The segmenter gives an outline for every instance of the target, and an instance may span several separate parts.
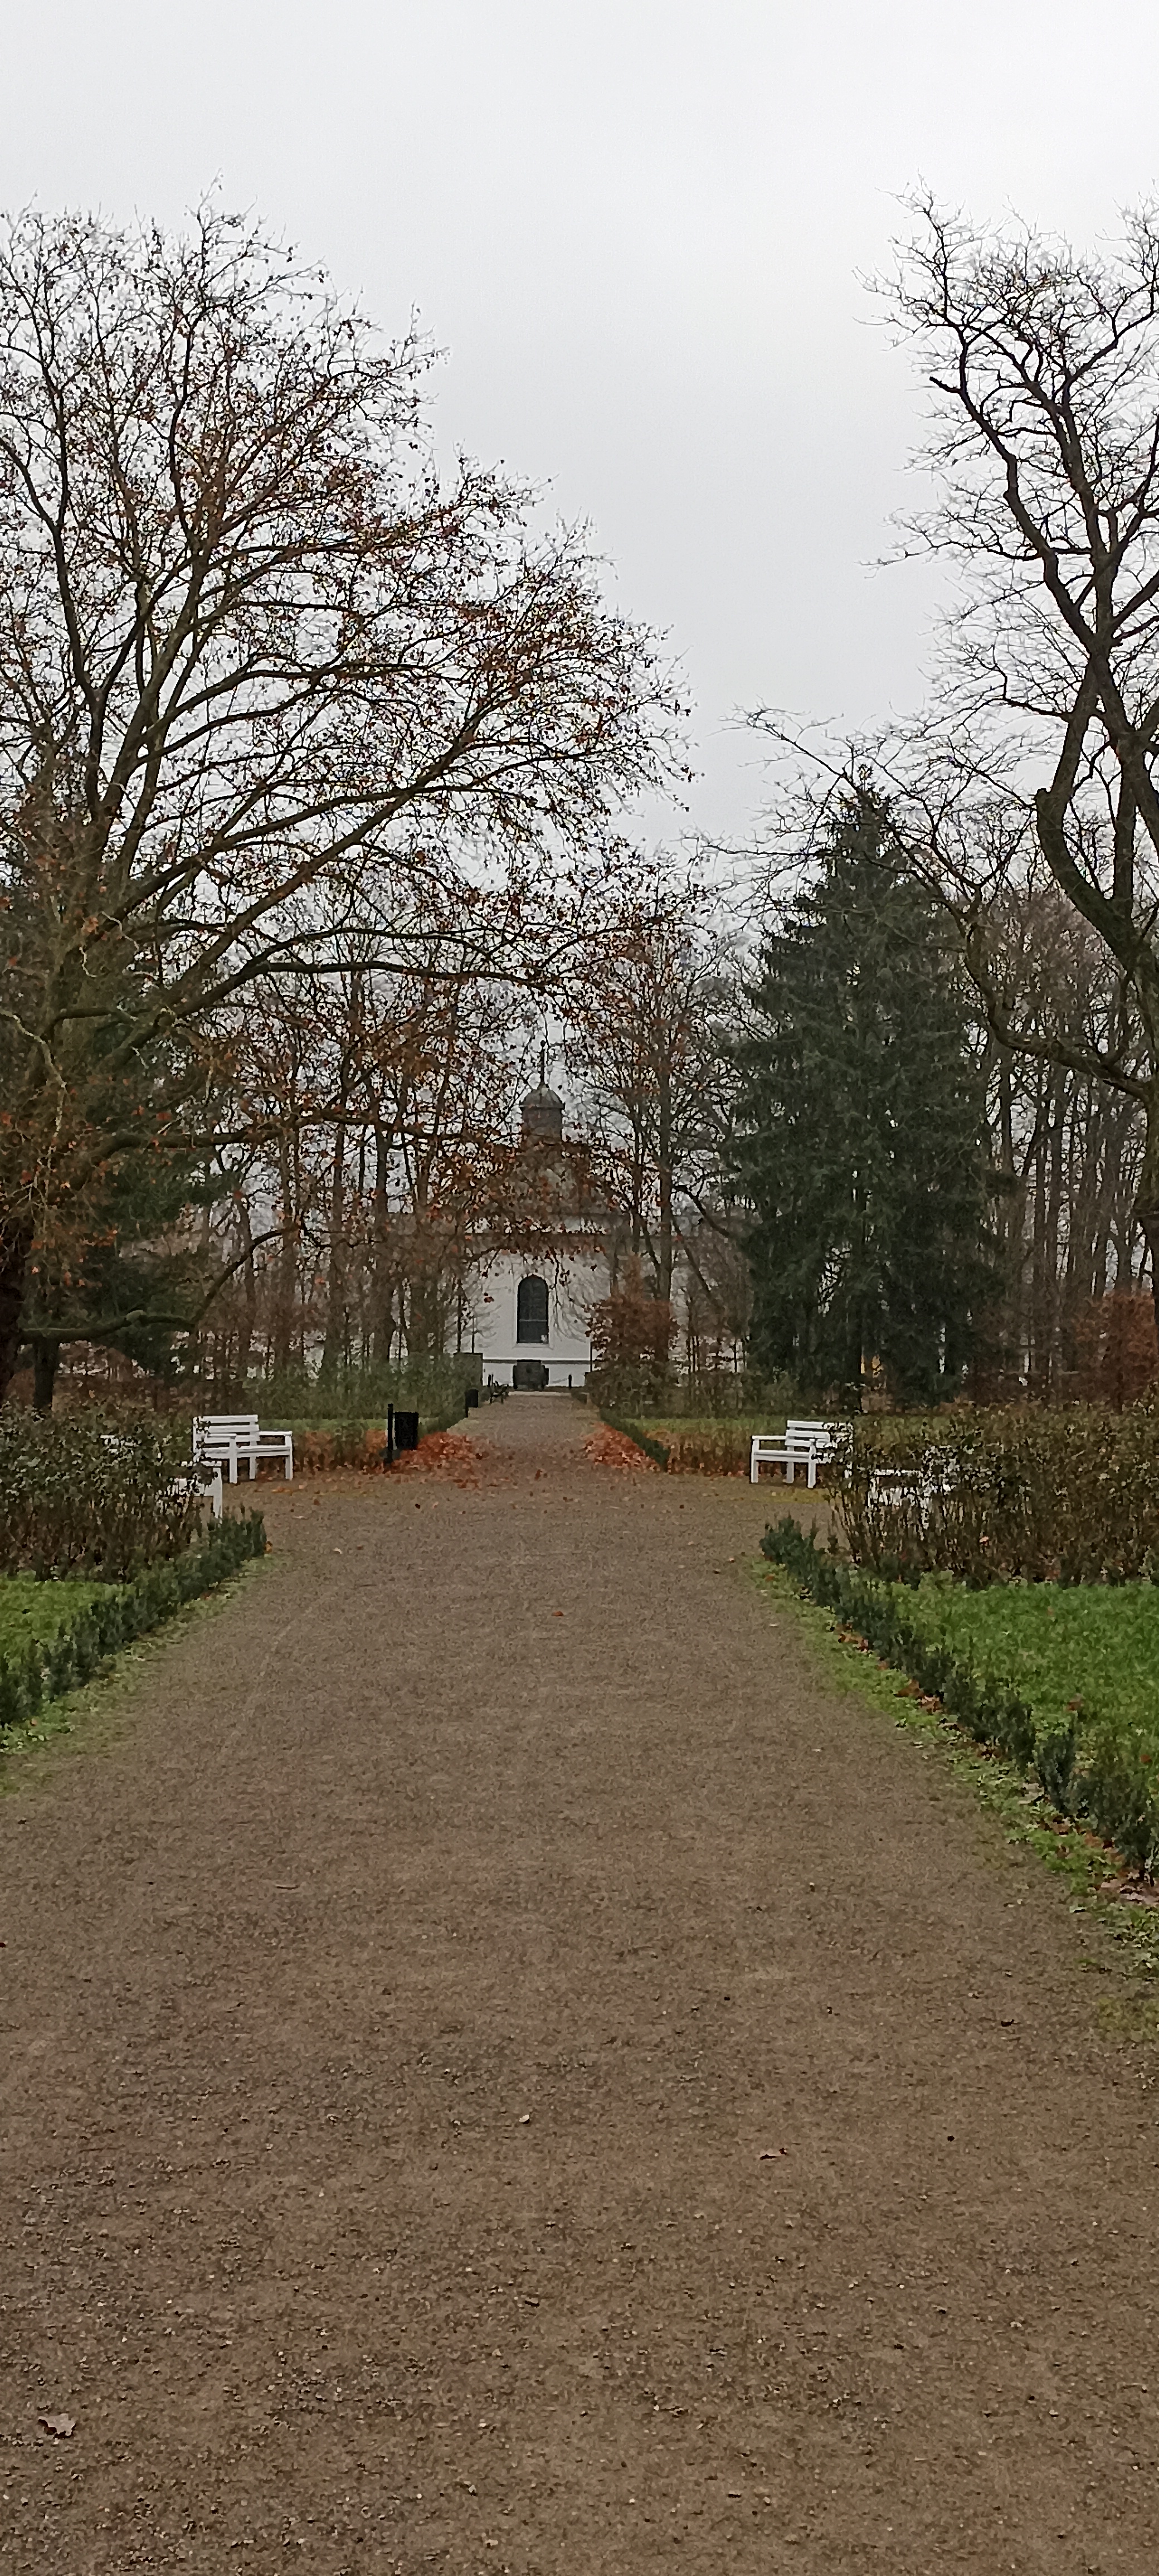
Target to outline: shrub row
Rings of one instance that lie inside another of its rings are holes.
[[[1022,1773],[1033,1768],[1047,1801],[1064,1817],[1085,1817],[1140,1875],[1152,1873],[1159,1846],[1159,1793],[1156,1786],[1153,1743],[1139,1727],[1084,1714],[1081,1735],[1076,1714],[1063,1725],[1038,1727],[1029,1704],[996,1675],[980,1673],[971,1661],[923,1635],[884,1583],[863,1576],[817,1546],[815,1530],[806,1535],[788,1515],[761,1540],[765,1556],[785,1569],[801,1590],[862,1637],[884,1660],[905,1673],[927,1697],[935,1698],[976,1742],[999,1749]]]
[[[674,1424],[670,1427],[669,1472],[724,1476],[747,1476],[750,1462],[752,1433],[757,1426],[747,1421],[721,1419],[715,1421],[691,1422],[686,1430]]]
[[[600,1417],[606,1425],[629,1439],[656,1463],[663,1471],[668,1469],[670,1454],[669,1446],[645,1431],[637,1420],[614,1411],[601,1404],[599,1408]]]
[[[319,1474],[346,1467],[374,1473],[386,1468],[386,1417],[368,1422],[360,1418],[340,1423],[332,1430],[294,1429],[294,1461],[296,1474]],[[447,1431],[464,1419],[464,1392],[461,1384],[447,1404],[432,1414],[420,1413],[420,1435],[424,1438]]]
[[[1149,1403],[1116,1414],[1096,1409],[957,1412],[930,1422],[860,1419],[852,1426],[836,1501],[852,1559],[889,1579],[942,1568],[975,1585],[1012,1577],[1073,1583],[1138,1579],[1159,1573],[1159,1407]]]
[[[40,1576],[92,1573],[107,1581],[126,1582],[145,1566],[186,1551],[197,1529],[201,1502],[183,1490],[173,1493],[173,1480],[190,1455],[187,1425],[88,1413],[83,1416],[42,1416],[12,1405],[0,1410],[0,1573],[30,1571]]]
[[[331,1431],[294,1429],[294,1465],[296,1474],[324,1473],[337,1468],[382,1469],[385,1453],[385,1423],[344,1422]]]
[[[443,1428],[442,1416],[454,1423],[463,1414],[465,1386],[482,1382],[482,1361],[476,1356],[462,1353],[341,1371],[337,1376],[320,1379],[301,1369],[288,1369],[254,1381],[229,1397],[206,1397],[199,1410],[224,1410],[228,1404],[257,1412],[263,1422],[274,1424],[335,1421],[385,1424],[388,1402],[402,1409],[413,1409]]]
[[[663,1421],[663,1433],[647,1430],[639,1418],[602,1404],[598,1408],[605,1423],[623,1433],[668,1472],[720,1476],[748,1476],[753,1431],[772,1427],[767,1416],[697,1420],[690,1418],[686,1428],[678,1418]]]
[[[0,1655],[0,1734],[33,1718],[43,1703],[59,1697],[91,1678],[105,1658],[156,1626],[196,1597],[216,1587],[249,1558],[264,1554],[266,1542],[262,1516],[254,1512],[219,1522],[205,1540],[182,1556],[165,1560],[145,1570],[124,1586],[110,1586],[47,1641],[34,1641],[18,1654]]]

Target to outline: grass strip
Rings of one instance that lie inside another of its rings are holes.
[[[839,1647],[851,1679],[870,1675],[895,1721],[936,1740],[981,1788],[986,1804],[1000,1808],[1009,1830],[1070,1879],[1076,1902],[1095,1903],[1118,1937],[1129,1939],[1148,1974],[1159,1968],[1159,1915],[1147,1905],[1107,1904],[1109,1867],[1136,1871],[1141,1896],[1159,1843],[1159,1807],[1151,1758],[1137,1728],[1090,1713],[1084,1742],[1076,1709],[1067,1710],[1066,1725],[1037,1724],[1031,1704],[1000,1675],[979,1672],[971,1658],[922,1633],[920,1622],[890,1597],[894,1588],[847,1567],[788,1519],[766,1532],[761,1551],[778,1571],[774,1579]]]
[[[20,1660],[32,1643],[52,1641],[62,1627],[99,1597],[105,1587],[95,1580],[63,1578],[43,1579],[32,1574],[18,1574],[0,1578],[0,1660],[14,1655]]]
[[[1065,1725],[1068,1717],[1097,1709],[1149,1736],[1159,1753],[1159,1587],[1149,1581],[1071,1585],[1015,1580],[974,1588],[944,1576],[924,1575],[916,1586],[890,1587],[893,1599],[903,1598],[916,1627],[932,1641],[942,1642],[980,1666],[1001,1670],[1029,1704],[1038,1728]]]
[[[11,1749],[11,1737],[36,1720],[41,1708],[91,1679],[119,1649],[153,1629],[195,1598],[217,1587],[249,1559],[264,1554],[266,1544],[263,1517],[254,1511],[221,1522],[199,1543],[179,1557],[163,1560],[122,1585],[70,1584],[59,1589],[88,1596],[79,1606],[73,1598],[54,1621],[45,1616],[30,1622],[31,1632],[10,1642],[0,1654],[0,1750]],[[49,1582],[37,1588],[49,1595],[59,1588]]]

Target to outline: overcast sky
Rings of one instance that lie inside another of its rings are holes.
[[[440,439],[549,486],[563,516],[590,520],[620,604],[668,633],[695,700],[697,780],[687,821],[715,835],[742,836],[762,793],[754,746],[731,728],[736,710],[762,701],[851,728],[919,702],[935,597],[927,568],[879,569],[922,413],[907,361],[874,326],[858,275],[885,262],[900,195],[919,181],[981,217],[1016,209],[1087,243],[1115,232],[1117,210],[1156,186],[1157,0],[968,0],[811,0],[253,0],[5,0],[2,199],[178,219],[216,181],[227,206],[255,208],[394,334],[412,314],[447,354],[436,383]]]

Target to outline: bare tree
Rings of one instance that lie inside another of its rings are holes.
[[[1135,1212],[1159,1287],[1159,260],[1159,218],[1148,208],[1129,218],[1120,250],[1095,260],[1026,230],[978,234],[924,200],[890,300],[902,333],[917,346],[935,401],[932,460],[941,494],[918,534],[961,567],[965,596],[954,603],[941,706],[933,722],[883,764],[893,817],[919,859],[931,851],[998,1041],[1014,1053],[1115,1092],[1143,1113]],[[1111,973],[1091,980],[1085,1016],[1024,1008],[1003,989],[995,913],[1011,883],[1032,879],[1038,853],[1063,900],[1101,942]]]
[[[441,1353],[457,1333],[474,1232],[492,1219],[504,1177],[501,1147],[528,1006],[510,980],[478,971],[481,951],[517,957],[523,928],[523,905],[509,887],[483,895],[447,862],[439,876],[417,873],[398,929],[408,963],[389,975],[373,962],[353,963],[344,975],[269,979],[247,988],[235,1018],[236,1123],[259,1140],[249,1158],[245,1192],[252,1231],[267,1238],[256,1272],[253,1329],[244,1309],[245,1266],[225,1302],[224,1326],[233,1350],[264,1345],[266,1366],[280,1373],[318,1363],[319,1382],[338,1391],[351,1371],[388,1363],[395,1340],[413,1359]]]
[[[994,1184],[993,1219],[1000,1290],[996,1355],[1002,1374],[1022,1380],[1040,1397],[1066,1392],[1073,1378],[1077,1348],[1091,1305],[1101,1303],[1112,1283],[1121,1294],[1133,1290],[1139,1237],[1133,1208],[1144,1123],[1137,1100],[1060,1055],[1018,1052],[990,1029],[980,1031]],[[1117,978],[1113,963],[1097,937],[1045,875],[1042,883],[1006,889],[1002,902],[991,906],[987,926],[987,977],[1002,1023],[1082,1054],[1086,1033],[1113,1010]]]
[[[568,1027],[567,1060],[586,1090],[616,1201],[628,1215],[630,1252],[649,1257],[660,1301],[670,1301],[682,1206],[705,1199],[708,1183],[717,1179],[729,1087],[729,1052],[721,1030],[734,998],[733,971],[719,928],[716,905],[704,887],[659,865],[647,864],[617,879],[604,902],[591,908],[582,945],[573,959],[562,1004]]]
[[[388,953],[398,882],[458,838],[508,854],[595,843],[620,797],[661,773],[672,701],[643,637],[606,611],[581,540],[566,533],[535,539],[527,495],[467,464],[444,490],[432,470],[420,413],[423,355],[411,342],[383,351],[362,321],[251,229],[208,211],[183,239],[116,231],[91,218],[22,216],[0,242],[0,885],[5,945],[0,1012],[0,1395],[15,1364],[34,1247],[83,1226],[86,1194],[127,1155],[199,1142],[197,1104],[227,1011],[246,982],[291,968],[342,965],[345,920],[373,921]]]

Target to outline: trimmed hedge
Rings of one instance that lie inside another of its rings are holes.
[[[669,1447],[644,1431],[638,1421],[614,1412],[601,1405],[599,1409],[600,1417],[607,1426],[617,1431],[630,1440],[655,1462],[662,1470],[667,1471],[670,1454]]]
[[[150,1631],[189,1602],[221,1584],[247,1560],[265,1553],[266,1540],[262,1515],[254,1512],[219,1522],[206,1539],[183,1555],[149,1567],[124,1586],[109,1586],[49,1640],[31,1642],[21,1653],[0,1655],[0,1735],[33,1719],[41,1706],[91,1679],[104,1660],[135,1638]]]
[[[857,1572],[818,1547],[815,1528],[806,1537],[797,1521],[787,1515],[776,1527],[769,1526],[761,1543],[763,1555],[786,1570],[799,1589],[864,1639],[883,1660],[904,1673],[927,1698],[940,1700],[944,1709],[978,1744],[998,1750],[1022,1773],[1033,1768],[1046,1800],[1067,1818],[1085,1817],[1140,1875],[1152,1875],[1159,1850],[1159,1802],[1153,1741],[1137,1726],[1085,1714],[1081,1732],[1075,1714],[1066,1725],[1038,1728],[1030,1705],[997,1674],[979,1672],[971,1661],[924,1635],[895,1598],[890,1585]]]

